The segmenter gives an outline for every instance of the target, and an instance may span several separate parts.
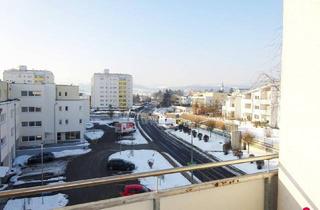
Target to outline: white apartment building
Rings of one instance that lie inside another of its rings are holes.
[[[48,84],[45,80],[41,82],[36,82],[31,80],[23,83],[19,83],[20,80],[16,81],[12,81],[13,76],[10,75],[11,70],[7,70],[4,75],[4,79],[10,82],[8,91],[9,95],[9,98],[18,98],[20,101],[20,105],[19,114],[21,123],[19,124],[20,136],[17,146],[24,147],[39,145],[42,143],[46,144],[50,144],[83,139],[85,128],[85,124],[89,119],[89,104],[88,100],[80,99],[78,86],[60,85],[55,85],[51,80]],[[19,76],[23,78],[32,73],[37,76],[37,70],[27,70],[23,69]],[[12,70],[12,74],[17,75],[16,70]],[[52,74],[50,71],[48,75]]]
[[[110,73],[108,69],[104,69],[104,73],[95,73],[92,78],[91,83],[91,104],[92,108],[97,109],[107,109],[111,107],[115,109],[125,110],[131,108],[133,104],[133,80],[131,75],[126,74]]]
[[[63,85],[56,85],[56,92],[55,115],[55,128],[56,138],[58,143],[63,142],[67,142],[79,140],[84,138],[85,129],[85,125],[89,120],[89,100],[80,98],[79,93],[79,86]]]
[[[19,100],[13,99],[15,100],[8,100],[8,83],[0,81],[0,166],[4,166],[10,168],[12,165],[12,161],[15,157],[15,148],[16,142],[19,137],[19,123],[19,116],[17,113],[19,110]]]
[[[222,106],[222,113],[223,117],[230,119],[240,119],[242,118],[241,111],[241,104],[242,96],[240,90],[237,90],[232,93],[233,94],[228,95],[226,100],[224,106]]]
[[[235,93],[228,97],[222,109],[223,111],[223,116],[230,119],[239,119],[246,120],[254,122],[266,122],[272,127],[278,127],[279,121],[279,105],[280,95],[279,84],[266,84],[259,87],[241,93],[237,91]]]
[[[5,70],[3,73],[3,80],[9,83],[17,83],[36,84],[54,84],[54,76],[52,72],[45,70],[29,70],[28,71],[27,66],[22,65],[18,67],[20,68],[18,69],[13,69]]]

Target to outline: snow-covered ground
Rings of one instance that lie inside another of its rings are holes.
[[[148,144],[147,140],[143,137],[138,129],[133,134],[129,136],[125,136],[123,140],[117,141],[118,144],[129,145],[147,144]],[[127,138],[128,137],[130,138]]]
[[[94,124],[91,122],[87,122],[86,125],[86,129],[89,129],[94,127]]]
[[[171,164],[158,152],[153,150],[127,150],[118,152],[111,155],[108,159],[120,158],[131,162],[135,164],[136,166],[134,173],[165,169],[173,168]],[[162,176],[159,181],[158,189],[166,189],[180,186],[189,185],[190,183],[184,176],[179,173],[171,174]],[[149,177],[140,179],[141,184],[142,184],[153,190],[157,189],[156,185],[157,181],[156,182],[156,177]],[[153,161],[153,167],[151,168],[148,166],[148,160]]]
[[[84,135],[90,140],[95,140],[99,139],[104,135],[104,131],[99,129],[94,129],[92,130],[87,130]]]
[[[82,155],[90,152],[91,150],[92,149],[84,148],[83,149],[79,149],[65,150],[58,152],[51,152],[54,154],[55,158],[59,158],[73,156]]]
[[[23,198],[19,199],[12,199],[8,201],[4,208],[4,210],[27,210],[25,209],[32,210],[49,210],[63,207],[67,205],[68,204],[68,200],[67,195],[59,193],[58,194],[47,196],[43,196],[43,204],[42,201],[42,197]]]
[[[37,183],[41,182],[41,173],[47,174],[48,178],[45,178],[45,183],[59,182],[65,179],[64,176],[68,161],[62,159],[58,159],[54,161],[44,163],[43,170],[41,164],[37,164],[27,165],[27,162],[31,155],[22,155],[15,158],[13,165],[13,170],[16,174],[9,180],[15,185],[19,185],[29,183]],[[87,153],[92,150],[85,147],[81,149],[76,149],[64,150],[57,152],[52,152],[56,158],[60,158],[73,156],[82,155]]]
[[[249,122],[242,122],[239,126],[238,130],[239,129],[242,133],[248,132],[254,135],[255,139],[266,143],[272,145],[276,146],[279,145],[279,129],[266,128],[256,127],[251,123]]]
[[[210,138],[208,142],[201,141],[197,138],[193,138],[193,144],[200,149],[204,151],[213,155],[222,161],[232,160],[239,159],[233,155],[231,150],[228,155],[224,155],[222,147],[226,140],[226,138],[222,136],[212,133],[210,137],[210,132],[200,128],[200,133],[207,134]],[[233,165],[248,174],[266,171],[268,170],[267,161],[265,161],[265,165],[262,170],[258,170],[255,163],[246,163]],[[167,131],[185,141],[191,143],[191,136],[183,132],[171,130],[167,130]],[[271,154],[271,153],[250,146],[250,154],[254,154],[256,156],[261,156]],[[274,159],[269,161],[269,170],[276,169],[278,165],[278,160]],[[243,158],[249,157],[247,150],[243,150]]]

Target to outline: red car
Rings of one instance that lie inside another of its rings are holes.
[[[129,185],[125,185],[125,187],[124,187],[122,192],[120,193],[122,197],[123,196],[128,196],[136,194],[138,194],[152,191],[148,188],[142,185],[138,184],[131,184]]]

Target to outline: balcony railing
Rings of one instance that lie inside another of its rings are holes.
[[[0,193],[0,198],[6,198],[26,196],[41,194],[41,193],[54,192],[73,189],[77,189],[102,185],[106,184],[117,183],[130,180],[136,180],[140,178],[151,177],[159,177],[163,175],[170,174],[186,172],[190,171],[207,169],[231,165],[257,161],[262,160],[269,160],[278,158],[278,154],[273,154],[271,155],[261,156],[242,159],[232,160],[220,162],[215,162],[203,164],[180,167],[161,170],[146,172],[129,174],[89,179],[70,182],[63,183],[54,185],[40,186],[2,191]]]

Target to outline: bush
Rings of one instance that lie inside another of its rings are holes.
[[[234,150],[233,152],[234,156],[237,156],[240,160],[242,158],[243,154],[244,153],[240,150]]]
[[[197,131],[193,130],[192,129],[192,134],[195,139],[197,136]]]
[[[209,136],[208,135],[204,135],[203,139],[204,139],[205,142],[208,142],[209,140]]]
[[[198,135],[197,135],[199,139],[199,140],[203,140],[202,139],[203,134],[202,133],[198,133]]]
[[[229,151],[231,148],[231,142],[230,141],[228,142],[223,144],[223,149],[224,155],[228,155]]]
[[[260,170],[263,168],[264,164],[264,160],[258,160],[257,162],[256,160],[257,169]]]
[[[255,157],[255,155],[254,154],[250,154],[249,157]],[[250,162],[252,165],[253,162],[254,161]]]

